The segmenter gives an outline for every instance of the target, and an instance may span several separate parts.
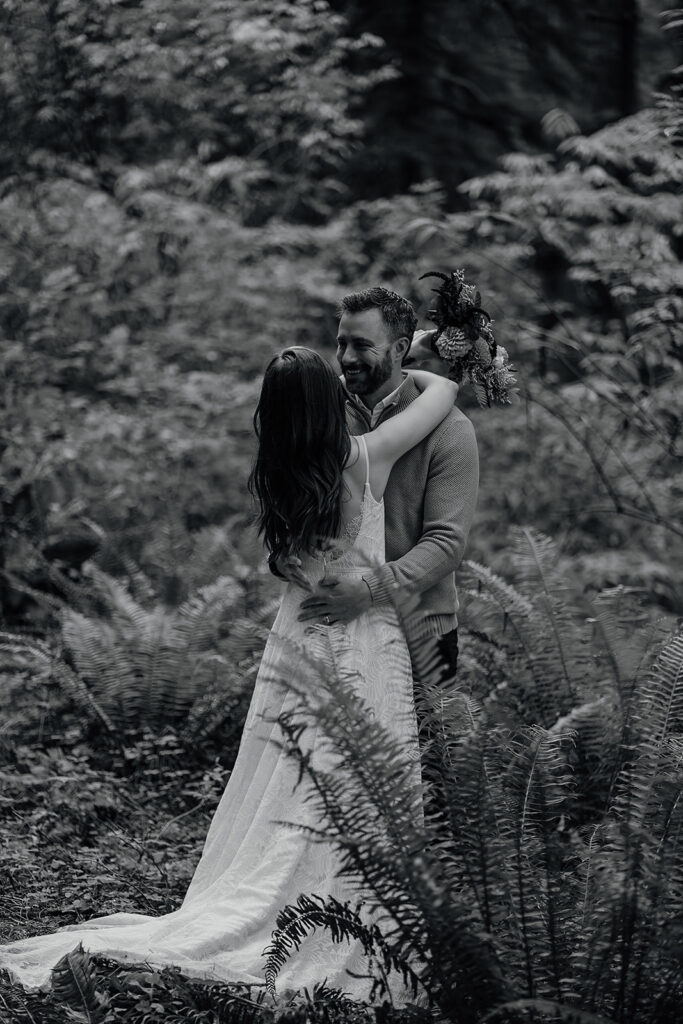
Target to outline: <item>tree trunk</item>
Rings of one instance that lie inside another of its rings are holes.
[[[627,116],[637,111],[639,107],[638,84],[639,27],[640,21],[640,14],[638,0],[621,0],[622,7],[621,16],[621,64],[620,87],[623,114]]]

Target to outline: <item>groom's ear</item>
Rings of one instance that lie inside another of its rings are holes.
[[[411,340],[407,336],[403,336],[397,339],[396,339],[394,343],[396,354],[402,364],[410,348]]]

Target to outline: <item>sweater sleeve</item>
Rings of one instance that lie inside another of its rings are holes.
[[[375,602],[387,601],[396,586],[416,594],[429,589],[444,577],[454,572],[461,562],[476,507],[479,476],[478,450],[473,426],[466,417],[456,419],[449,417],[440,429],[432,450],[424,498],[423,529],[420,539],[404,556],[363,575]]]

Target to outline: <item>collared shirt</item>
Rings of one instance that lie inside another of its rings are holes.
[[[370,413],[370,428],[374,429],[384,410],[389,407],[397,404],[400,393],[410,376],[406,374],[398,387],[388,395],[382,399],[370,410],[358,395],[349,393],[354,402],[364,411]]]

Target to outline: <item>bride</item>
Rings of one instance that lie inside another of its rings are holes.
[[[303,893],[352,899],[349,880],[337,877],[338,865],[331,845],[309,839],[304,827],[317,825],[294,759],[283,749],[278,717],[297,708],[297,690],[315,694],[316,672],[304,654],[314,632],[327,638],[341,667],[353,674],[355,689],[377,721],[403,743],[419,782],[419,759],[409,653],[392,605],[371,608],[348,624],[322,622],[311,626],[297,620],[305,589],[289,582],[263,654],[235,766],[209,828],[203,852],[180,909],[160,917],[121,912],[84,921],[50,934],[31,937],[0,947],[0,966],[27,989],[49,989],[51,971],[60,959],[81,943],[86,950],[126,962],[145,962],[156,969],[175,964],[189,977],[263,984],[264,956],[280,910]],[[271,554],[292,553],[299,558],[310,589],[315,589],[329,565],[335,573],[359,577],[372,565],[384,561],[384,514],[382,496],[394,463],[439,424],[453,408],[458,386],[431,373],[408,370],[421,394],[409,407],[365,436],[351,437],[346,426],[344,389],[330,365],[313,350],[290,346],[272,359],[266,370],[254,420],[260,447],[250,482],[260,507],[259,526]],[[310,988],[323,980],[357,998],[368,998],[369,980],[348,975],[365,971],[359,945],[334,944],[325,931],[308,936],[278,975],[278,990]],[[307,724],[304,741],[314,756],[330,757],[313,721]],[[382,653],[387,642],[393,644],[390,662]]]

